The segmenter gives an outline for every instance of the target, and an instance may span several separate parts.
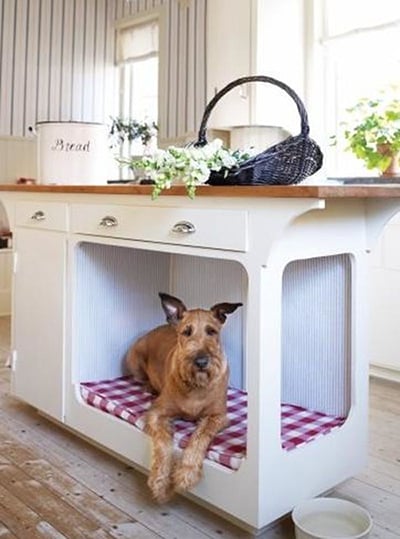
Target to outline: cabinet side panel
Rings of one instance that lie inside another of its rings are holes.
[[[56,232],[18,229],[15,236],[15,248],[17,255],[17,270],[15,274],[14,293],[14,330],[17,359],[13,376],[13,391],[17,396],[53,417],[63,419],[63,391],[64,349],[64,319],[66,243],[63,235]]]
[[[10,314],[11,310],[11,283],[12,261],[12,251],[3,249],[0,252],[0,316],[5,316]]]

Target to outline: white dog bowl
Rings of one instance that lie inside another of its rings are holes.
[[[305,502],[295,507],[292,513],[292,517],[295,527],[296,539],[362,539],[367,538],[372,527],[372,521],[371,517],[367,511],[354,503],[340,499],[326,497],[328,498],[316,498]]]

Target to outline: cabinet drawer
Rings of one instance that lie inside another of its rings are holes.
[[[76,233],[132,239],[155,242],[184,245],[239,251],[247,251],[247,211],[207,209],[196,209],[168,207],[133,207],[110,205],[82,205],[76,204],[71,207],[71,230]]]
[[[26,202],[18,202],[16,205],[16,225],[19,226],[34,228],[61,231],[68,231],[68,212],[67,205],[63,203],[49,202],[36,202],[28,201]]]

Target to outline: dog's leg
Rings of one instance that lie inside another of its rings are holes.
[[[176,466],[173,477],[174,489],[180,492],[184,492],[195,486],[201,478],[203,462],[209,445],[217,433],[229,423],[225,414],[219,414],[217,415],[207,416],[199,420],[196,430],[193,432],[188,445],[183,452],[181,461]]]
[[[173,434],[169,417],[161,413],[161,411],[157,406],[153,406],[147,414],[145,432],[150,435],[152,442],[152,450],[150,474],[147,482],[155,500],[161,503],[167,502],[173,494],[172,483],[173,453]]]

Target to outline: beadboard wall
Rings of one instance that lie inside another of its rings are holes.
[[[29,134],[28,127],[45,120],[103,121],[113,110],[113,96],[115,92],[113,22],[118,13],[118,3],[110,0],[0,0],[1,71],[0,76],[1,92],[0,135],[25,136]]]
[[[174,139],[195,128],[198,124],[205,105],[205,32],[206,0],[0,0],[0,136],[29,136],[28,128],[38,121],[84,121],[103,122],[117,112],[118,93],[117,74],[114,63],[115,25],[122,20],[163,7],[165,15],[165,36],[162,44],[165,67],[162,71],[162,96],[164,113],[160,136]]]
[[[73,375],[75,381],[86,381],[110,378],[124,374],[121,359],[135,339],[153,327],[165,323],[165,317],[158,296],[160,290],[181,298],[189,308],[199,307],[207,308],[220,301],[245,302],[247,287],[247,275],[240,264],[233,261],[158,252],[87,242],[83,242],[78,245],[74,277],[76,302],[73,317],[76,337],[74,354],[77,368]],[[244,357],[244,307],[228,318],[221,337],[230,365],[230,381],[236,387],[243,387]]]
[[[351,403],[350,385],[351,381],[351,262],[348,254],[294,261],[288,264],[285,269],[282,282],[282,402],[287,402],[329,414],[340,416],[347,416]]]

